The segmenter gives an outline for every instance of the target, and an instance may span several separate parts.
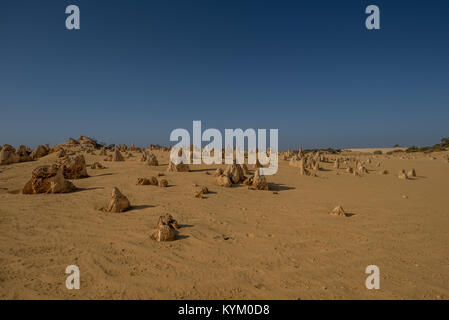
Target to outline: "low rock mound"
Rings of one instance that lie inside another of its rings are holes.
[[[404,169],[403,169],[399,172],[398,177],[400,179],[408,179],[408,177]]]
[[[12,146],[8,145],[4,145],[1,150],[0,153],[0,165],[6,165],[16,163],[18,163],[20,159],[20,157],[15,153],[16,151]]]
[[[99,162],[95,162],[95,163],[91,165],[91,169],[105,169],[105,167],[100,163]]]
[[[47,146],[39,145],[31,152],[30,157],[34,160],[36,160],[45,156],[49,154],[50,150],[49,149]]]
[[[150,185],[150,180],[146,178],[138,178],[137,186],[138,185]]]
[[[232,187],[232,182],[228,176],[223,174],[219,176],[217,176],[216,181],[216,182],[219,186],[226,187]]]
[[[159,183],[157,178],[153,176],[150,178],[150,185],[152,185],[157,186]]]
[[[174,164],[174,163],[170,161],[169,165],[167,169],[167,172],[190,172],[189,165],[181,163],[177,164]]]
[[[246,178],[244,174],[243,169],[240,165],[236,164],[232,164],[232,165],[227,166],[223,173],[225,175],[229,177],[232,183],[237,184],[244,181]]]
[[[34,169],[32,173],[32,177],[30,181],[25,185],[22,191],[23,194],[58,193],[66,193],[74,191],[77,188],[69,181],[65,180],[63,173],[63,168],[58,168],[56,165],[48,166],[40,166]]]
[[[147,165],[152,166],[158,166],[159,164],[157,158],[154,154],[150,154],[147,156],[146,163]]]
[[[289,162],[289,166],[295,167],[299,167],[299,159],[295,156],[291,158]]]
[[[25,162],[32,161],[31,155],[30,157],[31,152],[28,148],[23,145],[21,145],[17,148],[16,153],[17,157],[18,155],[19,161],[20,162]]]
[[[340,205],[339,205],[333,209],[330,213],[330,215],[342,216],[346,216],[346,214],[342,206]]]
[[[168,181],[165,179],[160,179],[158,184],[160,188],[161,187],[168,187]]]
[[[202,198],[202,196],[209,193],[208,187],[204,186],[195,185],[194,188],[195,197],[198,198]]]
[[[269,186],[265,176],[260,174],[258,168],[255,172],[254,176],[252,176],[245,180],[244,184],[249,185],[247,186],[251,189],[258,190],[269,190]]]
[[[179,226],[177,222],[170,214],[166,214],[166,215],[160,217],[158,221],[156,229],[151,236],[154,240],[161,242],[167,241],[171,241],[175,240],[177,235],[177,231],[179,228]]]
[[[143,178],[138,178],[137,186],[138,185],[149,185],[158,186],[159,184],[159,182],[157,178],[153,176],[150,179],[142,177]],[[168,182],[167,183],[168,185]]]

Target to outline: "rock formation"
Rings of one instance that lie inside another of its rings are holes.
[[[265,176],[261,175],[259,171],[258,168],[255,172],[254,176],[252,176],[245,180],[244,184],[248,185],[250,189],[259,190],[269,190],[269,186]]]
[[[159,182],[159,187],[168,187],[168,181],[165,179],[160,179]]]
[[[198,198],[203,198],[201,197],[205,194],[208,194],[209,192],[208,188],[205,186],[201,186],[195,185],[195,197]]]
[[[158,179],[156,177],[152,176],[150,179],[150,185],[158,186],[159,184]]]
[[[156,229],[151,236],[153,240],[160,241],[171,241],[175,240],[177,235],[177,231],[179,228],[179,226],[177,222],[170,214],[166,214],[165,216],[160,216],[160,217],[158,221]]]
[[[119,150],[116,148],[113,155],[112,160],[115,161],[125,161],[125,160]]]
[[[23,194],[55,193],[65,193],[70,192],[75,190],[77,188],[69,181],[65,180],[63,173],[63,168],[58,168],[56,165],[48,166],[39,166],[33,170],[31,180],[27,182],[22,191]]]
[[[232,183],[237,184],[244,181],[245,180],[245,176],[243,170],[241,166],[236,164],[231,164],[233,165],[228,165],[224,171],[223,174],[229,177]]]
[[[20,157],[15,153],[15,149],[12,146],[8,145],[4,145],[1,150],[0,153],[0,165],[6,165],[15,163],[19,162]]]
[[[110,212],[115,212],[117,213],[125,211],[131,208],[130,202],[129,201],[126,196],[125,196],[120,192],[118,188],[114,187],[112,191],[111,199],[107,208],[103,208],[103,211]]]
[[[230,179],[227,175],[219,175],[221,176],[217,176],[216,181],[219,186],[227,187],[231,187],[232,185],[232,183]]]
[[[190,172],[189,165],[181,163],[180,163],[176,165],[172,162],[170,161],[169,165],[167,169],[167,172]]]
[[[59,158],[63,158],[66,157],[67,154],[66,153],[64,149],[62,148],[61,147],[57,153],[57,157]]]
[[[158,163],[157,157],[153,154],[152,153],[148,155],[146,160],[146,164],[150,166],[156,166],[160,165]]]
[[[47,146],[39,145],[31,152],[30,157],[34,160],[38,159],[47,155],[48,153],[49,155],[49,148],[45,147]]]
[[[83,155],[79,155],[71,157],[70,157],[59,162],[58,165],[59,166],[63,167],[63,173],[65,178],[68,179],[78,179],[86,177],[88,177],[85,159]]]
[[[91,169],[105,169],[103,165],[101,163],[97,162],[95,162],[95,163],[91,165]]]
[[[138,178],[137,186],[138,185],[150,185],[150,180],[146,178]]]
[[[398,177],[401,179],[408,179],[408,177],[404,169],[403,169],[399,172]]]
[[[346,214],[343,208],[340,205],[336,207],[330,212],[330,215],[345,216],[346,216]]]
[[[311,175],[310,174],[310,172],[305,168],[304,159],[301,159],[298,164],[299,168],[300,175],[307,176]]]

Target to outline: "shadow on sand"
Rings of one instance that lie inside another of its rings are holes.
[[[84,188],[78,187],[71,193],[75,193],[80,192],[93,190],[104,189],[104,187],[98,187]]]
[[[143,210],[149,208],[153,208],[156,206],[148,205],[138,205],[134,206],[130,206],[132,207],[127,211],[134,211]]]
[[[272,191],[282,191],[293,190],[296,188],[292,187],[286,186],[282,184],[270,183],[269,184],[269,190]]]

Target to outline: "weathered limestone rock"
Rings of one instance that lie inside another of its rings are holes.
[[[339,159],[337,158],[334,163],[333,168],[335,169],[339,169],[339,164],[340,166]]]
[[[115,149],[112,159],[114,161],[125,161],[125,160],[122,155],[118,149]]]
[[[170,161],[169,165],[167,169],[167,172],[190,172],[189,165],[181,163],[180,163],[176,165],[172,162]]]
[[[232,164],[227,166],[223,174],[229,177],[232,183],[237,184],[244,181],[246,179],[245,178],[242,167],[236,164]]]
[[[216,181],[219,186],[228,187],[232,187],[232,183],[230,179],[227,175],[219,175],[221,176],[217,176]]]
[[[146,164],[150,166],[156,166],[160,165],[158,163],[157,157],[153,154],[152,153],[148,155],[146,160]]]
[[[105,207],[102,211],[111,212],[117,212],[117,213],[125,211],[131,208],[131,205],[129,201],[126,196],[125,196],[120,192],[118,188],[114,187],[112,190],[112,193],[110,202],[106,209]]]
[[[171,241],[175,240],[177,235],[177,231],[180,227],[175,219],[169,214],[165,214],[164,216],[160,216],[156,228],[156,230],[152,233],[151,238],[155,240],[160,242],[167,241]]]
[[[85,159],[83,155],[79,155],[71,157],[70,157],[66,159],[59,163],[58,162],[58,166],[62,166],[63,168],[63,173],[65,178],[68,179],[78,179],[86,177],[88,177]]]
[[[346,214],[343,208],[340,205],[336,207],[330,212],[331,215],[342,216],[346,216]]]
[[[45,156],[49,153],[49,149],[46,147],[42,145],[39,145],[31,152],[30,157],[34,160],[38,159]]]
[[[150,179],[150,185],[158,186],[159,184],[158,179],[156,177],[152,176]]]
[[[165,179],[160,179],[159,182],[159,187],[168,187],[168,181]]]
[[[205,186],[201,186],[195,185],[194,191],[195,193],[195,197],[198,198],[203,198],[201,197],[205,194],[208,194],[209,192],[208,188]]]
[[[4,145],[1,150],[0,153],[0,165],[6,165],[16,163],[18,163],[20,159],[20,156],[15,153],[16,151],[12,146],[8,145]]]
[[[105,169],[103,165],[101,163],[97,162],[95,162],[95,163],[91,165],[91,169]]]
[[[138,178],[137,186],[138,185],[150,185],[150,180],[146,178]]]
[[[250,189],[261,190],[269,190],[269,186],[265,176],[261,175],[260,174],[258,168],[255,172],[254,176],[250,177],[249,178],[245,180],[244,184],[248,185]]]
[[[403,169],[399,172],[398,177],[400,179],[406,179],[404,180],[408,179],[408,177],[404,169]]]

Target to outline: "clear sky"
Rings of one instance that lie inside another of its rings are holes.
[[[168,144],[170,132],[177,127],[191,129],[193,120],[201,120],[204,128],[279,128],[279,148],[318,147],[365,147],[424,145],[438,143],[440,138],[449,134],[449,0],[370,0],[285,1],[281,0],[69,0],[1,0],[0,5],[0,143],[35,145],[44,143],[55,144],[83,134],[108,143]],[[379,5],[381,12],[381,30],[369,31],[365,28],[365,8],[370,4]],[[81,12],[81,30],[70,31],[65,28],[65,6],[77,4]]]

